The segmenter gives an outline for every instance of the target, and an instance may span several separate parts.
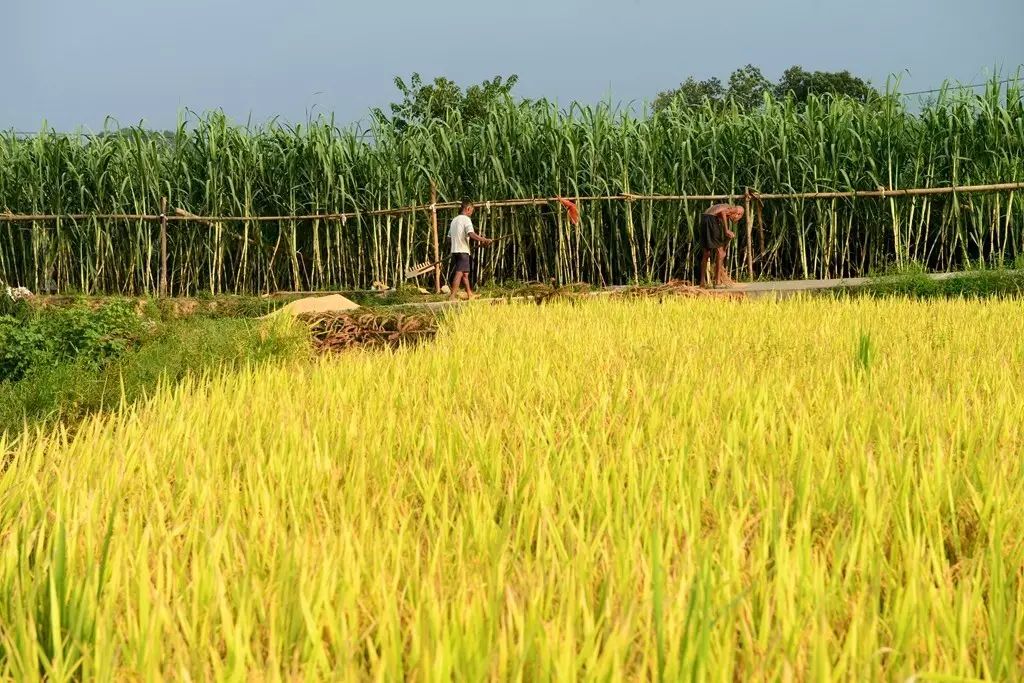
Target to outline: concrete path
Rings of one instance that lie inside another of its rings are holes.
[[[777,292],[801,292],[857,286],[869,283],[869,278],[843,278],[841,279],[797,280],[782,281],[744,282],[729,288],[729,291],[737,291],[752,294],[761,294]]]

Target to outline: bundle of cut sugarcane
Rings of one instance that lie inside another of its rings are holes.
[[[360,346],[377,346],[384,345],[396,347],[404,343],[413,343],[432,337],[436,332],[438,322],[432,314],[377,314],[325,313],[301,316],[302,320],[308,324],[314,348],[322,352],[337,351]]]

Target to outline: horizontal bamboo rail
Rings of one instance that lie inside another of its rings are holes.
[[[424,207],[407,207],[396,209],[379,209],[371,211],[340,213],[268,216],[264,215],[248,216],[217,216],[197,215],[182,209],[175,209],[175,213],[166,216],[167,222],[180,222],[191,221],[211,223],[237,221],[270,222],[297,220],[344,220],[366,216],[389,215],[401,215]],[[24,222],[62,220],[114,220],[159,222],[163,217],[159,214],[94,213],[84,214],[16,214],[8,212],[0,212],[0,222]]]
[[[192,221],[205,223],[243,221],[256,222],[272,222],[306,220],[344,221],[371,216],[398,216],[415,212],[456,209],[460,206],[460,202],[444,202],[404,207],[335,213],[303,214],[299,215],[213,216],[196,215],[179,208],[169,215],[115,213],[103,214],[89,213],[67,214],[17,214],[0,211],[0,222],[38,222],[60,220],[121,220],[125,221],[174,222]],[[1012,191],[1024,190],[1024,181],[993,184],[903,189],[888,189],[791,193],[757,193],[751,189],[750,196],[761,201],[816,199],[893,198],[899,197]],[[665,195],[648,195],[624,193],[615,195],[573,196],[567,197],[577,202],[604,201],[733,201],[745,198],[745,194]],[[485,201],[475,201],[476,206],[487,209],[543,205],[557,201],[560,197],[536,197],[528,198]]]
[[[786,194],[756,194],[756,197],[762,200],[803,199],[862,198],[876,197],[881,198],[909,196],[918,196],[939,195],[959,193],[971,193],[1013,191],[1024,189],[1024,182],[1010,182],[1005,183],[982,185],[941,187],[935,188],[891,189],[880,188],[876,190],[868,191],[836,192],[817,192]]]
[[[154,215],[148,214],[15,214],[7,212],[0,212],[0,221],[9,222],[25,222],[59,220],[82,220],[95,219],[99,220],[152,221],[159,221],[161,218],[159,214]]]

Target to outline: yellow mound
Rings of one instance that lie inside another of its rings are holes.
[[[295,316],[312,313],[321,313],[354,310],[361,307],[345,297],[336,294],[325,296],[303,298],[290,303],[278,311]]]

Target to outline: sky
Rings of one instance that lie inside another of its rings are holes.
[[[1024,61],[1023,0],[734,0],[728,3],[649,0],[388,1],[253,0],[0,0],[4,39],[0,44],[0,128],[34,132],[45,125],[61,130],[101,130],[108,115],[123,125],[143,123],[151,128],[173,128],[181,112],[221,109],[238,122],[304,121],[309,114],[333,114],[339,124],[355,123],[396,98],[393,77],[419,71],[426,80],[442,74],[465,86],[498,75],[519,74],[518,95],[558,101],[636,103],[651,99],[690,76],[727,78],[733,69],[752,62],[773,80],[794,63],[810,70],[850,70],[883,87],[890,74],[899,74],[904,92],[937,87],[945,78],[968,84],[984,80],[997,68],[1010,77]]]

